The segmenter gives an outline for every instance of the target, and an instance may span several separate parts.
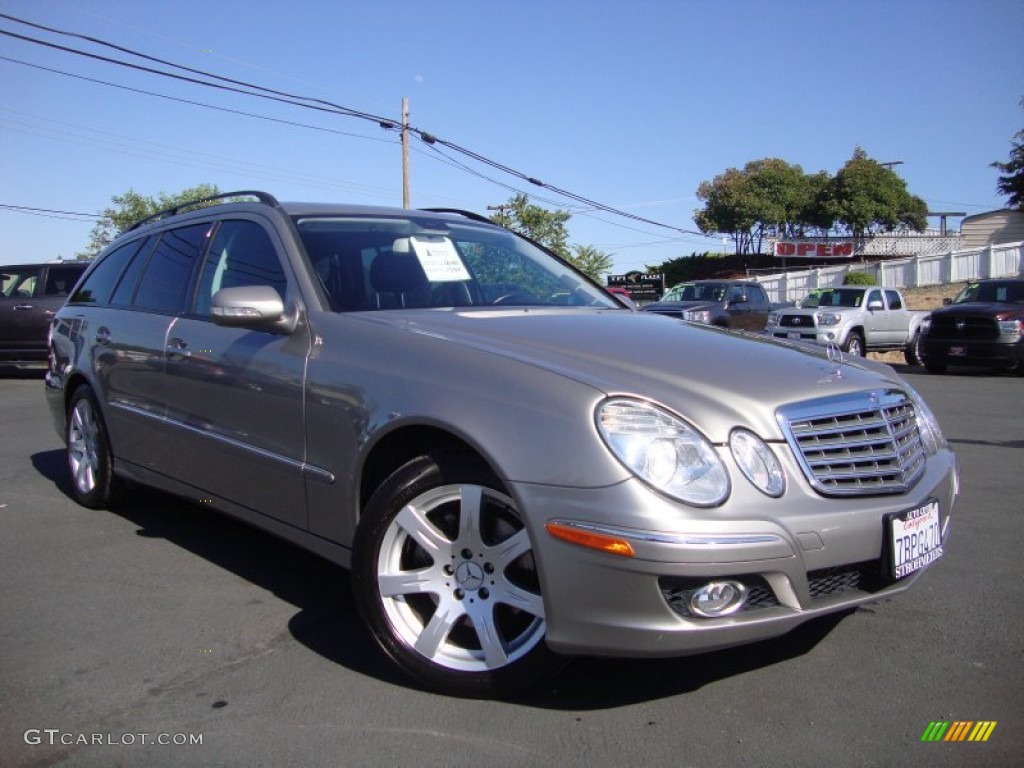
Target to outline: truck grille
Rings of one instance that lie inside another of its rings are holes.
[[[998,321],[992,317],[961,315],[944,315],[940,314],[932,316],[929,337],[937,339],[953,339],[996,340],[1000,334]]]
[[[913,486],[924,471],[925,455],[912,402],[902,391],[885,390],[815,400],[779,409],[778,420],[806,476],[814,488],[825,496],[841,496],[903,493]]]
[[[814,316],[802,315],[789,315],[783,314],[780,319],[780,326],[788,328],[815,328],[815,320]]]

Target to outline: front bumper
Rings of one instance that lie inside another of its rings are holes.
[[[841,332],[837,328],[830,330],[821,330],[809,327],[798,329],[775,326],[767,332],[774,338],[794,341],[803,341],[825,346],[831,343],[841,344],[842,340]]]
[[[887,514],[913,509],[932,499],[939,501],[943,545],[947,539],[959,481],[955,457],[948,450],[930,458],[924,475],[910,492],[902,495],[828,499],[808,489],[795,467],[787,470],[791,486],[781,499],[768,499],[752,488],[736,487],[726,506],[711,510],[686,509],[656,494],[636,480],[592,491],[513,483],[513,490],[529,519],[545,603],[548,645],[555,651],[568,654],[650,657],[687,655],[779,636],[812,618],[901,593],[910,587],[930,565],[899,581],[888,580],[883,563],[885,519]],[[699,618],[686,611],[687,588],[726,577],[751,587],[751,599],[742,610],[722,618]],[[595,551],[552,537],[543,526],[552,520],[618,531],[628,536],[636,556],[627,557]]]
[[[934,365],[974,365],[983,366],[1014,367],[1024,363],[1024,340],[990,340],[932,339],[925,337],[923,345],[923,363]]]

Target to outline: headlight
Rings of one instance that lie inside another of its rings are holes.
[[[1000,320],[999,325],[1000,335],[1020,335],[1022,332],[1022,321],[1018,320]]]
[[[831,326],[839,324],[841,317],[838,313],[820,312],[816,314],[817,324],[820,326]]]
[[[761,439],[751,432],[741,429],[735,429],[730,436],[730,448],[735,461],[749,481],[763,493],[773,497],[781,496],[785,488],[785,476],[781,466],[772,451]]]
[[[913,402],[919,431],[926,451],[929,455],[933,455],[948,445],[942,433],[936,418],[919,393],[903,381],[903,387]]]
[[[729,492],[728,475],[713,446],[696,430],[672,414],[654,405],[634,399],[614,398],[601,403],[595,412],[598,430],[611,451],[628,469],[653,488],[688,504],[699,506],[714,506],[725,500]]]
[[[693,310],[684,312],[684,317],[687,321],[709,324],[711,319],[711,312],[707,310]]]
[[[780,315],[776,312],[772,312],[768,315],[766,323],[766,327],[773,327],[778,325]]]

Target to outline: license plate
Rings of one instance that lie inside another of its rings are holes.
[[[949,356],[958,357],[966,357],[966,347],[962,346],[951,346],[948,351]]]
[[[933,500],[921,507],[892,515],[889,519],[890,532],[892,574],[897,579],[903,578],[933,562],[943,555],[939,507],[938,501]]]
[[[786,334],[788,339],[794,339],[798,340],[802,338],[802,334],[798,332],[790,332]]]

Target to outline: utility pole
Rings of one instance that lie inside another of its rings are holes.
[[[498,211],[499,223],[503,228],[508,228],[509,220],[507,213],[507,211],[513,210],[513,206],[505,204],[492,206],[490,205],[486,206],[487,210],[491,210]]]
[[[409,156],[409,126],[408,99],[403,96],[402,103],[402,125],[401,134],[402,156],[403,196],[403,208],[410,209]]]

